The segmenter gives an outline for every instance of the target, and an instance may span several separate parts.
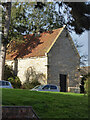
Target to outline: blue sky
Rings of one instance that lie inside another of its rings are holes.
[[[81,35],[78,35],[74,32],[73,31],[71,35],[73,40],[74,42],[75,40],[79,42],[77,43],[83,45],[79,50],[79,54],[82,55],[88,55],[88,31],[83,32]],[[88,64],[88,60],[86,63],[86,67]]]

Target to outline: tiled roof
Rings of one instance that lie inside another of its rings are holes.
[[[7,51],[6,58],[8,60],[12,60],[16,58],[16,57],[19,58],[25,58],[34,57],[45,56],[45,52],[46,54],[47,52],[53,44],[57,38],[57,37],[63,29],[64,28],[58,28],[60,29],[56,29],[51,32],[48,31],[48,32],[41,33],[40,36],[38,36],[34,37],[36,36],[32,34],[27,36],[28,37],[25,36],[23,36],[27,38],[25,38],[25,43],[21,43],[23,44],[17,46],[17,48],[15,45],[15,50],[11,52],[8,53],[8,52],[10,49],[10,47]]]

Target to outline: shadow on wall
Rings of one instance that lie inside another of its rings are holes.
[[[37,72],[34,67],[30,67],[25,71],[25,75],[26,79],[24,83],[23,84],[22,88],[25,89],[30,89],[36,86],[37,85],[45,84],[46,82],[46,78],[45,74]]]

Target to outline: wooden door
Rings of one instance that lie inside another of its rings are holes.
[[[66,78],[67,80],[67,75],[63,74],[60,74],[60,92],[66,92],[66,80],[67,82]]]

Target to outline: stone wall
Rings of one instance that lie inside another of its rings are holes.
[[[73,86],[75,87],[78,83],[80,79],[79,78],[79,74],[78,70],[80,63],[80,58],[78,53],[75,47],[73,42],[70,37],[71,36],[67,36],[67,33],[64,29],[63,31],[60,36],[59,36],[57,40],[47,55],[48,57],[48,83],[56,84],[56,85],[60,86],[60,74],[64,74],[67,75],[67,87],[71,87],[69,86],[73,87]]]
[[[41,74],[45,75],[45,80],[43,80],[39,81],[43,84],[47,84],[47,80],[46,82],[47,76],[47,57],[43,56],[45,57],[38,57],[28,58],[22,59],[18,59],[17,66],[17,76],[19,77],[22,83],[26,80],[26,74],[25,74],[27,70],[31,67],[35,68],[36,73],[38,74],[39,73],[43,73]],[[17,63],[13,60],[9,61],[11,60],[7,60],[6,63],[11,66],[14,68],[12,69],[16,69],[13,67],[16,66],[16,65],[13,64]]]
[[[2,120],[23,120],[21,119],[26,120],[39,120],[38,116],[36,114],[31,106],[3,106],[2,109]]]

